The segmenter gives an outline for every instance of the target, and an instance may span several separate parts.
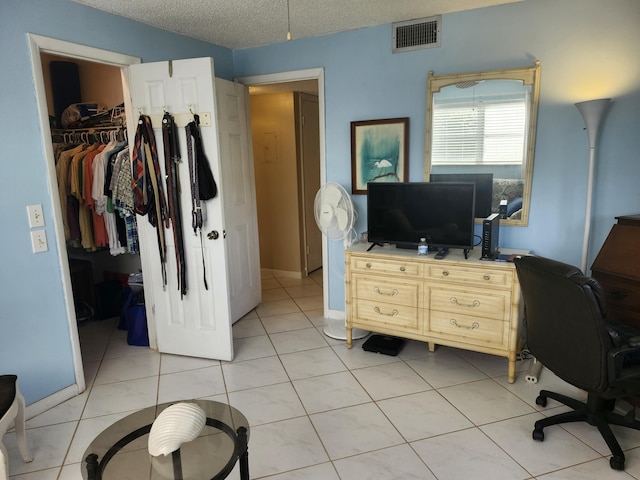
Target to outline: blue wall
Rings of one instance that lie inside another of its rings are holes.
[[[139,57],[145,62],[194,57],[214,57],[217,75],[229,79],[233,77],[232,54],[230,50],[169,33],[64,0],[1,0],[0,5],[0,56],[3,66],[0,72],[0,103],[3,113],[0,117],[0,139],[3,173],[0,177],[0,255],[2,267],[0,277],[0,373],[15,373],[19,375],[21,388],[28,404],[32,403],[75,383],[66,308],[64,303],[59,253],[56,249],[52,207],[36,102],[27,32]],[[26,205],[43,204],[49,248],[48,253],[32,254]]]
[[[532,65],[535,58],[542,61],[542,77],[531,213],[528,227],[503,227],[500,234],[502,246],[523,248],[577,265],[580,261],[586,188],[588,148],[582,120],[573,102],[610,96],[614,99],[602,129],[597,162],[590,264],[618,215],[640,213],[640,160],[640,65],[637,47],[640,43],[640,3],[636,0],[527,0],[514,4],[444,15],[442,47],[392,55],[390,25],[233,52],[100,12],[65,0],[0,0],[0,57],[4,61],[0,74],[2,169],[0,180],[0,252],[3,267],[0,276],[0,373],[17,372],[28,403],[34,402],[74,383],[65,306],[63,302],[59,255],[54,244],[53,214],[43,152],[26,32],[33,33],[140,57],[145,61],[214,56],[217,75],[228,78],[321,67],[325,69],[327,179],[350,187],[350,121],[410,116],[410,181],[422,181],[427,74],[432,69],[438,74]],[[32,255],[25,205],[43,204],[50,251]],[[344,284],[339,275],[331,275],[329,284],[331,309],[344,310]],[[365,196],[354,196],[360,215],[357,232],[366,230]],[[331,265],[341,264],[343,257],[342,246],[331,246]]]
[[[500,238],[502,247],[522,248],[580,266],[585,213],[588,146],[584,124],[574,102],[612,96],[613,100],[601,130],[593,205],[593,219],[589,261],[590,266],[617,216],[640,213],[640,58],[637,47],[640,43],[640,3],[636,0],[526,0],[518,3],[443,15],[441,47],[398,54],[391,54],[391,25],[359,30],[251,49],[233,51],[235,73],[238,77],[324,66],[325,79],[327,180],[340,183],[351,190],[350,146],[350,121],[381,118],[410,117],[410,181],[422,181],[423,174],[426,88],[428,71],[440,74],[530,66],[537,58],[542,64],[540,102],[529,227],[501,227]],[[330,308],[344,310],[344,285],[339,275],[330,275]],[[354,201],[359,212],[357,232],[366,231],[366,196],[354,195]],[[339,265],[343,257],[342,245],[333,243],[330,256],[332,265]]]

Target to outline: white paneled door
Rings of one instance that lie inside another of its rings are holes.
[[[178,127],[178,140],[181,160],[178,166],[188,293],[182,297],[178,287],[174,239],[171,229],[165,229],[167,285],[163,286],[162,273],[156,232],[146,217],[138,216],[139,241],[145,246],[141,251],[147,317],[151,342],[160,352],[224,360],[233,360],[232,324],[260,302],[260,289],[257,223],[252,159],[250,153],[235,155],[236,151],[249,151],[244,91],[236,91],[236,103],[226,98],[220,111],[216,91],[217,85],[235,84],[214,79],[214,66],[211,57],[131,65],[126,74],[133,112],[128,116],[130,143],[132,147],[138,116],[142,113],[151,117],[164,181],[164,155],[162,138],[161,119],[165,111],[173,115]],[[204,221],[201,235],[194,234],[192,227],[192,205],[185,131],[184,126],[193,119],[194,113],[200,116],[203,148],[218,188],[217,197],[202,202]],[[236,111],[245,131],[236,130],[233,137],[219,135],[221,131],[229,131],[229,116],[223,112],[230,109]],[[240,203],[247,205],[244,209],[233,208]]]

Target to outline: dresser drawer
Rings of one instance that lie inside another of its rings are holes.
[[[399,260],[391,260],[372,258],[366,258],[355,256],[351,256],[351,267],[354,272],[368,272],[384,274],[389,274],[421,278],[423,273],[423,265],[414,261],[406,262]]]
[[[431,312],[428,329],[429,334],[435,334],[447,338],[471,344],[478,345],[482,342],[489,344],[494,347],[497,345],[507,345],[508,337],[508,323],[497,320],[434,310]]]
[[[359,299],[356,299],[353,306],[353,313],[354,321],[365,321],[373,326],[375,325],[402,330],[414,332],[420,332],[419,312],[418,308],[413,307]]]
[[[416,281],[397,279],[391,279],[391,281],[385,281],[379,278],[359,275],[353,275],[354,283],[353,288],[355,297],[359,299],[370,300],[376,302],[382,302],[413,307],[419,307],[422,288],[421,282]]]
[[[431,285],[427,290],[427,309],[449,312],[456,314],[468,315],[493,319],[503,321],[508,318],[511,297],[510,292],[495,290],[467,289],[444,286]]]
[[[448,281],[469,283],[478,286],[510,287],[512,285],[514,272],[512,269],[494,269],[479,267],[462,267],[447,265],[427,265],[426,279],[433,279],[446,280]]]

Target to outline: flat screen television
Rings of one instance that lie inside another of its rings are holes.
[[[476,184],[475,203],[475,218],[485,218],[492,214],[493,186],[493,173],[440,173],[430,175],[430,182],[472,182]]]
[[[368,240],[374,244],[394,244],[399,248],[416,248],[421,238],[426,238],[430,249],[441,251],[443,256],[450,248],[464,249],[465,254],[474,247],[475,184],[471,182],[417,182],[413,183],[368,183],[367,211]]]

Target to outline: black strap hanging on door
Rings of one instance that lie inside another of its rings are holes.
[[[183,233],[180,199],[180,187],[179,170],[178,166],[181,161],[177,136],[177,129],[173,117],[165,111],[162,122],[162,127],[165,164],[165,170],[167,190],[169,215],[172,225],[175,251],[178,288],[181,294],[181,299],[186,293],[186,268]]]
[[[199,129],[199,116],[194,113],[194,120],[188,123],[185,129],[187,138],[187,150],[189,162],[190,181],[192,201],[192,226],[195,234],[199,234],[202,252],[203,274],[205,289],[208,289],[202,235],[203,218],[201,200],[207,200],[213,198],[217,195],[217,187],[204,152]]]
[[[149,116],[141,114],[139,119],[135,137],[134,149],[132,153],[132,161],[134,204],[136,213],[147,216],[150,223],[156,229],[163,280],[163,286],[167,285],[166,266],[166,249],[165,234],[163,226],[163,220],[167,229],[169,226],[165,196],[162,186],[160,168],[158,161],[156,144],[151,120]]]

